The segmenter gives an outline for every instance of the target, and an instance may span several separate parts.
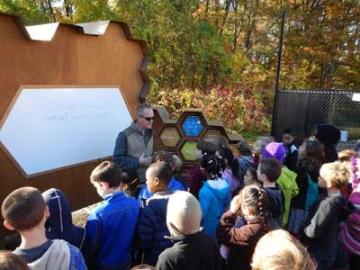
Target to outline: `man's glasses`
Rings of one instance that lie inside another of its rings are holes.
[[[154,120],[154,117],[145,117],[141,116],[142,118],[148,121],[150,121]]]

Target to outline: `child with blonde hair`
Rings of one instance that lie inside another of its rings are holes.
[[[338,233],[340,226],[340,222],[345,221],[350,214],[354,211],[353,205],[341,194],[340,189],[349,182],[350,174],[350,170],[346,165],[338,161],[331,163],[323,164],[320,170],[320,174],[318,186],[327,190],[327,197],[322,200],[321,201],[315,213],[312,217],[310,223],[304,230],[305,234],[309,239],[309,244],[308,249],[311,255],[316,259],[319,270],[326,269],[330,269],[334,266],[341,267],[346,267],[347,262],[343,259],[342,252],[338,244]]]
[[[316,265],[303,245],[296,239],[284,230],[275,230],[266,234],[258,241],[252,259],[252,270],[285,270],[289,269],[296,270],[316,270]]]

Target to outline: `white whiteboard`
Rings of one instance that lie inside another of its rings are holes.
[[[0,130],[0,140],[27,176],[71,165],[105,157],[112,155],[118,132],[130,125],[132,119],[126,104],[118,88],[28,88],[22,89]]]

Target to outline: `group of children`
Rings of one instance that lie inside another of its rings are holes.
[[[300,269],[356,269],[359,265],[360,245],[360,204],[358,158],[356,150],[338,160],[335,146],[338,140],[336,128],[319,126],[316,136],[307,138],[298,149],[294,144],[294,135],[291,130],[286,130],[282,142],[275,142],[270,138],[259,138],[252,149],[246,141],[238,142],[238,156],[226,145],[216,142],[203,141],[198,143],[196,153],[199,163],[192,168],[186,183],[178,176],[179,160],[171,153],[162,150],[154,156],[153,162],[146,171],[146,183],[139,183],[135,172],[123,171],[110,161],[104,161],[95,168],[90,176],[90,181],[103,201],[89,212],[85,229],[73,226],[68,200],[60,190],[51,189],[41,194],[39,190],[29,187],[20,188],[9,194],[2,204],[2,212],[5,228],[19,232],[22,241],[12,253],[0,252],[0,265],[12,265],[11,269],[153,269],[169,270],[186,269]],[[335,134],[336,139],[323,135],[323,131]]]

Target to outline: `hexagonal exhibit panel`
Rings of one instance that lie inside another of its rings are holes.
[[[198,137],[202,132],[204,128],[204,124],[201,120],[199,116],[192,115],[186,117],[181,126],[183,133],[188,137]]]
[[[208,141],[215,137],[220,136],[222,136],[223,135],[220,130],[209,129],[211,130],[207,130],[204,136],[204,140]]]
[[[196,161],[196,157],[195,152],[196,154],[196,148],[197,142],[193,141],[187,141],[181,146],[180,151],[182,155],[186,161]]]
[[[0,141],[7,150],[26,176],[106,157],[112,155],[115,141],[119,131],[127,127],[132,120],[131,116],[119,88],[27,88],[21,89],[6,118],[0,130]]]
[[[174,127],[167,127],[161,132],[160,139],[164,146],[169,147],[175,147],[178,143],[180,140],[180,135],[176,128]]]

